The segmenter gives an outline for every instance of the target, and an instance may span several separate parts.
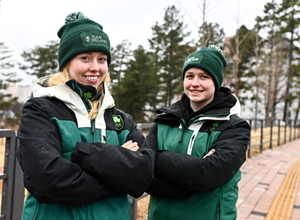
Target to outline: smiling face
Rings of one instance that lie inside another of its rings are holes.
[[[106,54],[99,52],[91,52],[87,53],[83,53],[78,55],[71,59],[68,65],[68,68],[70,76],[73,79],[77,82],[81,84],[94,86],[97,90],[98,87],[103,81],[108,71],[107,56]]]
[[[183,85],[184,87],[184,92],[190,100],[190,105],[194,112],[198,111],[199,110],[208,104],[213,100],[215,92],[215,87],[214,82],[212,78],[208,73],[201,69],[196,67],[191,67],[185,72]]]

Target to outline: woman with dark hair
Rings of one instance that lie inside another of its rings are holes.
[[[238,197],[238,183],[241,177],[239,169],[245,160],[245,154],[250,140],[250,128],[248,123],[239,116],[240,107],[239,102],[229,89],[221,86],[223,79],[223,70],[226,65],[226,61],[221,50],[214,45],[207,48],[203,48],[187,57],[183,66],[182,74],[184,93],[179,101],[170,106],[157,110],[158,115],[146,139],[150,147],[157,151],[155,162],[155,176],[146,191],[151,195],[148,212],[149,220],[167,219],[172,220],[231,220],[236,219],[236,204]]]

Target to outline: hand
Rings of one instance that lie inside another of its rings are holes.
[[[207,157],[207,156],[211,156],[214,152],[215,153],[216,150],[215,149],[211,149],[203,158],[203,159]]]
[[[139,146],[138,146],[137,142],[132,142],[131,140],[129,141],[128,141],[121,146],[122,147],[123,147],[130,150],[135,151],[139,150]]]

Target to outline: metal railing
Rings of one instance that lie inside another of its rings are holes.
[[[252,128],[250,142],[248,152],[248,157],[251,158],[253,149],[258,147],[259,149],[258,153],[262,153],[265,149],[271,149],[275,146],[279,146],[286,143],[296,139],[300,137],[300,126],[299,128],[300,121],[289,120],[285,122],[278,120],[249,119],[247,120]],[[253,125],[253,124],[255,123],[255,129]]]
[[[17,145],[17,141],[15,133],[13,130],[5,129],[0,129],[0,138],[5,139],[4,144],[4,157],[3,172],[0,176],[0,178],[2,181],[2,194],[1,211],[0,220],[20,220],[22,212],[24,199],[24,195],[23,176],[21,169],[18,163],[17,164],[15,153]]]

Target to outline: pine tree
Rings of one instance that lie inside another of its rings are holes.
[[[216,23],[212,23],[207,21],[207,16],[208,12],[212,11],[215,7],[218,7],[221,0],[217,1],[201,0],[200,2],[199,0],[194,2],[199,10],[200,13],[197,13],[202,15],[201,24],[200,26],[198,20],[199,19],[195,20],[194,16],[189,15],[189,11],[185,11],[186,13],[194,24],[198,27],[199,27],[198,34],[199,34],[198,43],[197,47],[206,47],[210,45],[215,45],[221,48],[223,48],[224,44],[224,38],[225,36],[224,29],[220,27],[220,25]],[[196,16],[197,19],[200,16]]]
[[[235,95],[240,99],[241,103],[242,103],[248,98],[243,96],[241,91],[248,88],[247,79],[246,79],[249,68],[249,64],[251,60],[254,56],[256,34],[252,31],[248,29],[243,25],[236,31],[236,36],[229,38],[225,43],[226,51],[227,52],[223,54],[227,57],[228,64],[225,70],[225,78],[229,79],[227,83],[232,90]]]
[[[121,81],[120,97],[120,105],[122,109],[132,115],[135,121],[141,123],[146,121],[149,116],[146,109],[149,109],[149,95],[152,91],[152,86],[150,78],[152,65],[152,57],[150,53],[145,50],[141,45],[135,50],[133,52],[133,58],[128,62],[127,69],[124,71],[125,73],[124,77]]]
[[[276,106],[280,101],[280,94],[282,94],[283,85],[280,84],[285,81],[285,76],[281,73],[284,72],[283,68],[285,65],[285,58],[284,60],[285,53],[282,49],[282,39],[278,33],[279,28],[278,25],[278,4],[276,4],[274,0],[271,2],[266,4],[264,10],[264,16],[255,18],[257,22],[256,26],[257,28],[267,34],[262,46],[265,52],[260,63],[260,67],[263,69],[261,73],[256,82],[257,86],[259,86],[261,96],[260,99],[265,101],[263,103],[265,111],[265,119],[276,119]],[[259,98],[257,92],[257,99]]]
[[[295,96],[297,97],[296,102],[297,100],[297,107],[294,109],[293,109],[295,113],[294,121],[294,125],[296,126],[300,126],[297,123],[300,111],[300,79],[299,75],[300,71],[300,52],[298,49],[297,53],[298,57],[297,60],[298,65],[293,66],[294,75],[298,75],[297,76],[293,82],[295,86]],[[296,73],[298,74],[295,74]]]
[[[120,108],[120,100],[122,99],[121,94],[121,83],[122,79],[124,76],[125,72],[124,72],[127,67],[129,60],[132,55],[132,51],[130,49],[130,45],[131,45],[128,40],[123,40],[122,43],[111,49],[112,57],[112,61],[109,68],[109,71],[112,82],[112,95],[114,96],[116,104],[116,107]]]
[[[12,97],[12,94],[6,93],[7,89],[8,83],[15,83],[20,81],[20,79],[16,79],[17,75],[15,71],[13,70],[15,66],[15,61],[12,60],[12,51],[2,43],[0,41],[0,123],[0,128],[6,127],[8,120],[9,120],[13,119],[17,121],[14,123],[18,123],[19,118],[18,118],[17,112],[12,114],[11,107],[17,103],[17,97]]]
[[[150,48],[155,55],[153,55],[157,58],[155,61],[155,65],[158,65],[156,74],[159,80],[158,82],[162,85],[163,89],[160,95],[163,105],[170,105],[176,93],[176,89],[178,89],[179,84],[181,80],[181,72],[183,63],[186,56],[197,48],[188,46],[189,42],[184,43],[185,39],[190,33],[185,31],[186,27],[183,22],[183,20],[179,10],[175,6],[171,6],[166,9],[164,17],[164,21],[160,26],[157,22],[152,28],[153,36],[149,41],[150,43]]]
[[[288,111],[289,106],[293,100],[293,97],[291,93],[291,83],[293,76],[293,67],[292,63],[294,58],[295,50],[295,44],[299,42],[300,38],[299,34],[300,26],[300,19],[299,15],[300,11],[300,2],[297,0],[283,0],[280,7],[278,11],[280,18],[278,21],[280,25],[280,32],[284,38],[288,43],[288,66],[286,75],[287,79],[285,88],[286,88],[284,95],[284,101],[283,120],[286,121],[288,120],[290,112]]]
[[[217,45],[218,47],[223,48],[225,35],[224,29],[220,28],[220,25],[215,23],[210,23],[204,22],[200,27],[198,32],[199,34],[199,41],[200,47],[206,47],[210,45]]]
[[[44,46],[36,46],[36,47],[32,49],[27,51],[23,51],[21,55],[25,62],[26,63],[21,63],[19,64],[20,68],[21,69],[25,71],[28,75],[32,75],[37,77],[38,78],[51,74],[52,74],[58,71],[57,54],[59,43],[58,41],[50,41]]]

